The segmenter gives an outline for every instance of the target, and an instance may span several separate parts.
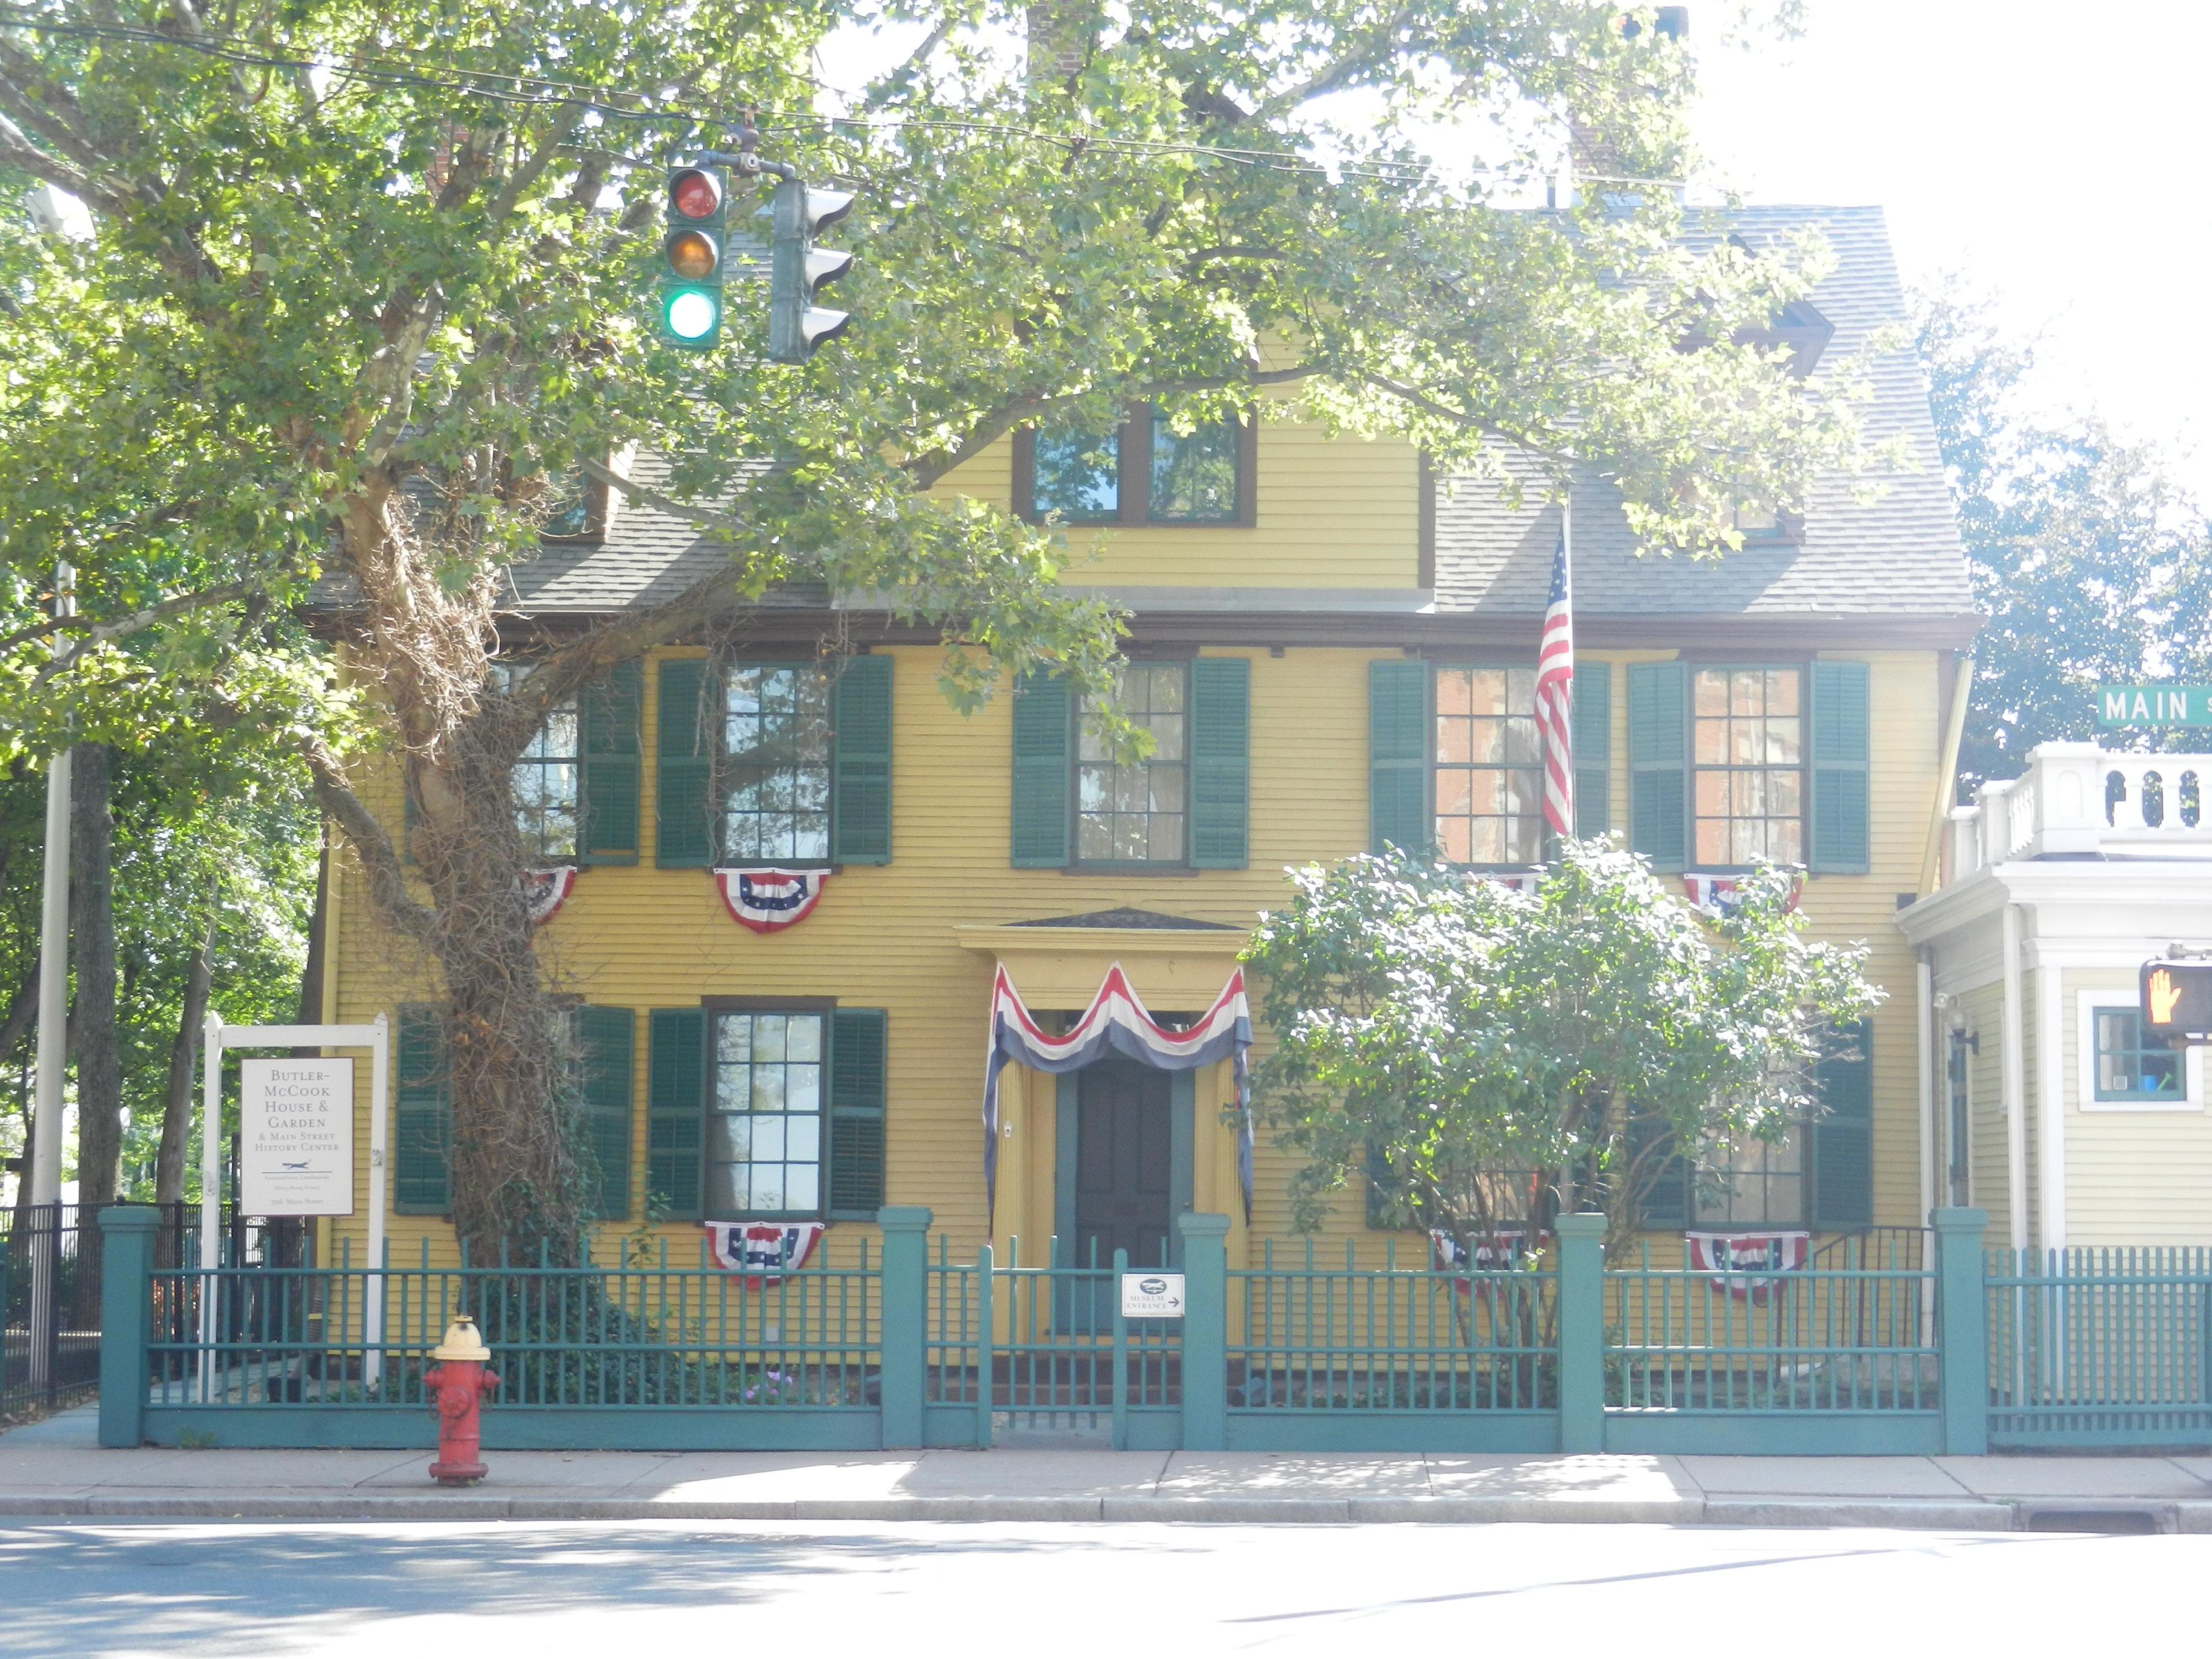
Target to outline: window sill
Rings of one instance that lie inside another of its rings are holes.
[[[1194,878],[1201,872],[1188,865],[1129,863],[1075,863],[1062,866],[1060,872],[1067,876],[1100,877],[1134,877],[1152,878]]]
[[[2094,1100],[2080,1102],[2079,1109],[2086,1113],[2169,1115],[2181,1113],[2202,1113],[2204,1109],[2203,1103],[2185,1097],[2146,1098],[2137,1099]]]

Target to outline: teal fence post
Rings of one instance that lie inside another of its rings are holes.
[[[1984,1250],[1987,1212],[1980,1208],[1942,1207],[1930,1212],[1936,1255],[1936,1340],[1944,1448],[1949,1455],[1983,1455],[1988,1449],[1990,1384],[1987,1293]]]
[[[1554,1223],[1559,1249],[1557,1294],[1559,1436],[1560,1450],[1566,1453],[1601,1453],[1604,1449],[1604,1239],[1607,1223],[1603,1214],[1559,1215]]]
[[[129,1448],[142,1444],[149,1382],[149,1346],[151,1335],[151,1280],[159,1211],[146,1206],[118,1206],[101,1209],[97,1218],[102,1237],[101,1328],[97,1435],[102,1447]]]
[[[1224,1214],[1184,1212],[1177,1219],[1184,1246],[1185,1311],[1182,1337],[1182,1446],[1184,1450],[1225,1449],[1227,1378],[1227,1274],[1225,1243],[1230,1220]]]
[[[919,1448],[922,1445],[927,1349],[927,1234],[933,1213],[926,1206],[890,1206],[879,1209],[877,1218],[882,1235],[879,1395],[882,1446],[885,1449]]]

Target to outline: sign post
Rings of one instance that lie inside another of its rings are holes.
[[[318,1059],[246,1060],[241,1099],[240,1214],[343,1215],[352,1213],[352,1060]],[[220,1263],[221,1141],[220,1091],[222,1051],[242,1047],[367,1048],[372,1052],[368,1246],[371,1275],[383,1266],[389,1094],[389,1020],[381,1012],[368,1024],[227,1026],[211,1013],[204,1034],[200,1267],[210,1273]],[[384,1309],[381,1281],[374,1279],[363,1301],[363,1384],[372,1387],[380,1378]],[[213,1401],[216,1383],[216,1279],[204,1279],[199,1324],[202,1400]],[[292,1207],[295,1204],[339,1204],[343,1207]],[[247,1206],[252,1202],[279,1206],[256,1211]]]

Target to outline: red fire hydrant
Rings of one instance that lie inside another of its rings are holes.
[[[428,1468],[429,1475],[441,1485],[465,1486],[481,1480],[489,1471],[480,1458],[482,1401],[500,1387],[500,1377],[483,1365],[490,1357],[472,1320],[464,1314],[455,1318],[430,1358],[441,1363],[424,1373],[425,1389],[438,1420],[438,1457]]]

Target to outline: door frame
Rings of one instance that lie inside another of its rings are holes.
[[[1195,1072],[1183,1069],[1168,1073],[1170,1135],[1169,1266],[1179,1268],[1182,1263],[1182,1237],[1176,1218],[1194,1209],[1194,1174]],[[1067,1241],[1072,1252],[1075,1236],[1079,1078],[1087,1066],[1057,1075],[1055,1081],[1054,1190],[1054,1237]],[[1100,1059],[1117,1056],[1110,1050]]]

